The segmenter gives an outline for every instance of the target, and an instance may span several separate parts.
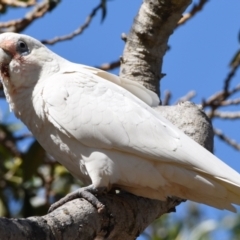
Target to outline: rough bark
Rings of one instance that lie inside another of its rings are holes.
[[[165,202],[147,199],[139,197],[126,193],[121,193],[117,194],[109,194],[99,197],[100,201],[105,204],[107,210],[103,213],[98,213],[92,205],[83,199],[77,199],[70,202],[57,209],[50,214],[40,217],[33,217],[25,219],[12,219],[0,218],[0,239],[71,239],[112,239],[116,240],[121,239],[129,240],[134,239],[153,221],[161,215],[175,210],[175,208],[182,200],[178,198],[170,198]],[[138,81],[159,94],[159,81],[162,75],[161,70],[162,60],[167,48],[167,42],[183,12],[190,3],[190,0],[145,0],[142,5],[132,27],[131,31],[127,39],[126,45],[122,59],[121,76]],[[186,103],[175,106],[169,107],[159,107],[155,109],[171,121],[188,135],[208,149],[212,150],[212,140],[213,138],[211,124],[207,119],[203,112],[197,107],[189,103]]]
[[[145,0],[142,5],[135,19],[129,34],[126,39],[126,44],[121,62],[120,77],[126,78],[140,82],[146,87],[159,94],[160,96],[159,82],[163,75],[161,72],[163,57],[167,49],[167,43],[170,36],[173,32],[185,9],[191,2],[191,0]]]
[[[159,213],[164,213],[166,208],[171,209],[175,205],[177,200],[168,201],[163,208],[157,201],[149,201],[146,199],[137,197],[127,193],[122,193],[120,194],[109,194],[103,197],[99,197],[100,201],[106,205],[106,212],[99,214],[95,208],[88,202],[83,199],[77,199],[72,201],[57,209],[51,213],[41,217],[32,217],[25,219],[13,219],[1,218],[0,223],[0,239],[3,240],[24,240],[29,239],[33,240],[42,239],[46,240],[55,239],[59,240],[62,239],[74,240],[72,239],[85,240],[101,239],[128,240],[134,239],[153,221],[151,220],[157,218]]]

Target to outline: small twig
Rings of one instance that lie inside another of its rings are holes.
[[[182,25],[196,14],[202,10],[204,6],[208,1],[209,0],[200,0],[198,4],[194,4],[192,9],[191,9],[189,13],[184,14],[182,18],[179,20],[178,25],[178,26]]]
[[[240,98],[236,99],[232,99],[224,101],[221,102],[221,106],[225,106],[236,105],[240,104]]]
[[[120,67],[120,60],[116,60],[118,61],[114,61],[110,63],[105,63],[99,66],[96,66],[96,68],[106,71],[107,71]]]
[[[217,129],[214,129],[214,134],[220,138],[220,139],[224,141],[231,146],[237,150],[239,150],[240,152],[240,144],[238,143],[234,140],[229,138],[222,133],[221,130]]]
[[[186,95],[178,99],[175,104],[182,102],[190,101],[192,98],[196,96],[196,92],[194,91],[189,91]]]
[[[26,133],[20,136],[16,137],[15,136],[15,141],[20,141],[27,138],[32,137],[33,137],[32,133]]]
[[[0,83],[0,98],[5,98],[5,94],[3,88],[2,83]]]
[[[165,95],[163,101],[162,100],[162,105],[165,106],[170,105],[170,101],[172,96],[170,91],[165,91]]]
[[[96,7],[95,7],[86,19],[84,24],[71,33],[63,36],[56,37],[52,39],[48,40],[42,40],[41,42],[44,44],[52,45],[58,42],[69,40],[73,38],[78,35],[79,35],[88,27],[92,20],[95,15],[96,15],[97,11],[101,9],[102,7],[102,2]]]
[[[231,95],[235,93],[240,91],[240,84],[236,86],[230,93]]]
[[[213,114],[212,118],[215,117],[221,118],[224,119],[229,119],[233,120],[236,119],[240,119],[240,112],[226,112],[214,111]]]
[[[227,98],[240,91],[240,85],[237,85],[236,87],[231,90],[228,90],[228,96],[226,96],[226,94],[224,90],[223,90],[220,92],[216,93],[213,95],[209,97],[207,101],[203,100],[202,104],[203,108],[208,107],[212,107],[214,111],[215,110],[219,107],[223,105],[220,104],[226,100],[226,98]]]
[[[24,18],[16,20],[12,20],[7,22],[0,23],[0,32],[20,32],[24,30],[27,27],[35,20],[42,17],[49,9],[50,5],[48,0],[43,0],[41,3],[37,4],[35,8],[31,11],[26,14]]]
[[[236,65],[236,66],[232,68],[224,82],[224,88],[223,88],[226,94],[228,94],[228,93],[230,82],[234,76],[239,66],[240,65]]]
[[[10,6],[15,7],[27,7],[32,6],[36,4],[36,0],[33,0],[25,2],[20,0],[1,0],[0,3],[1,4]]]

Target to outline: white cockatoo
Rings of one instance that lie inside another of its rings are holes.
[[[52,52],[37,40],[28,36],[12,33],[2,33],[0,37],[0,62],[1,78],[6,96],[11,109],[27,126],[45,150],[68,169],[74,177],[80,179],[89,186],[84,188],[85,195],[107,191],[114,187],[146,198],[164,200],[169,196],[175,196],[212,206],[219,209],[236,210],[232,204],[240,205],[240,175],[234,170],[191,139],[150,107],[158,105],[159,100],[156,94],[133,82],[94,68],[69,62]],[[60,205],[82,194],[82,189],[69,194],[61,201]],[[53,205],[52,210],[59,205]]]

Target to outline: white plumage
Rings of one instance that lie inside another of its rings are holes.
[[[72,63],[56,55],[39,42],[29,36],[10,33],[0,34],[0,58],[1,76],[6,96],[11,108],[15,113],[28,127],[43,147],[76,177],[96,188],[105,187],[109,190],[114,186],[140,196],[154,199],[165,200],[167,196],[175,196],[206,204],[221,209],[236,210],[232,204],[240,204],[240,175],[216,157],[188,137],[177,128],[151,108],[159,103],[157,95],[139,84],[91,67]]]

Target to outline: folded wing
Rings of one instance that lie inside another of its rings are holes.
[[[235,210],[230,203],[240,204],[240,175],[205,149],[185,135],[168,121],[162,117],[149,106],[128,91],[106,79],[102,78],[105,75],[97,75],[81,72],[76,72],[60,75],[56,75],[50,79],[44,91],[43,96],[46,107],[46,111],[50,121],[64,133],[75,138],[83,144],[89,147],[108,149],[114,150],[136,155],[149,161],[153,162],[161,175],[169,183],[164,190],[167,195],[173,195],[214,206],[221,209]],[[129,187],[129,191],[137,194],[141,191]],[[62,86],[54,91],[56,85]],[[156,189],[156,191],[160,191],[164,189]],[[146,196],[143,193],[138,195]]]

